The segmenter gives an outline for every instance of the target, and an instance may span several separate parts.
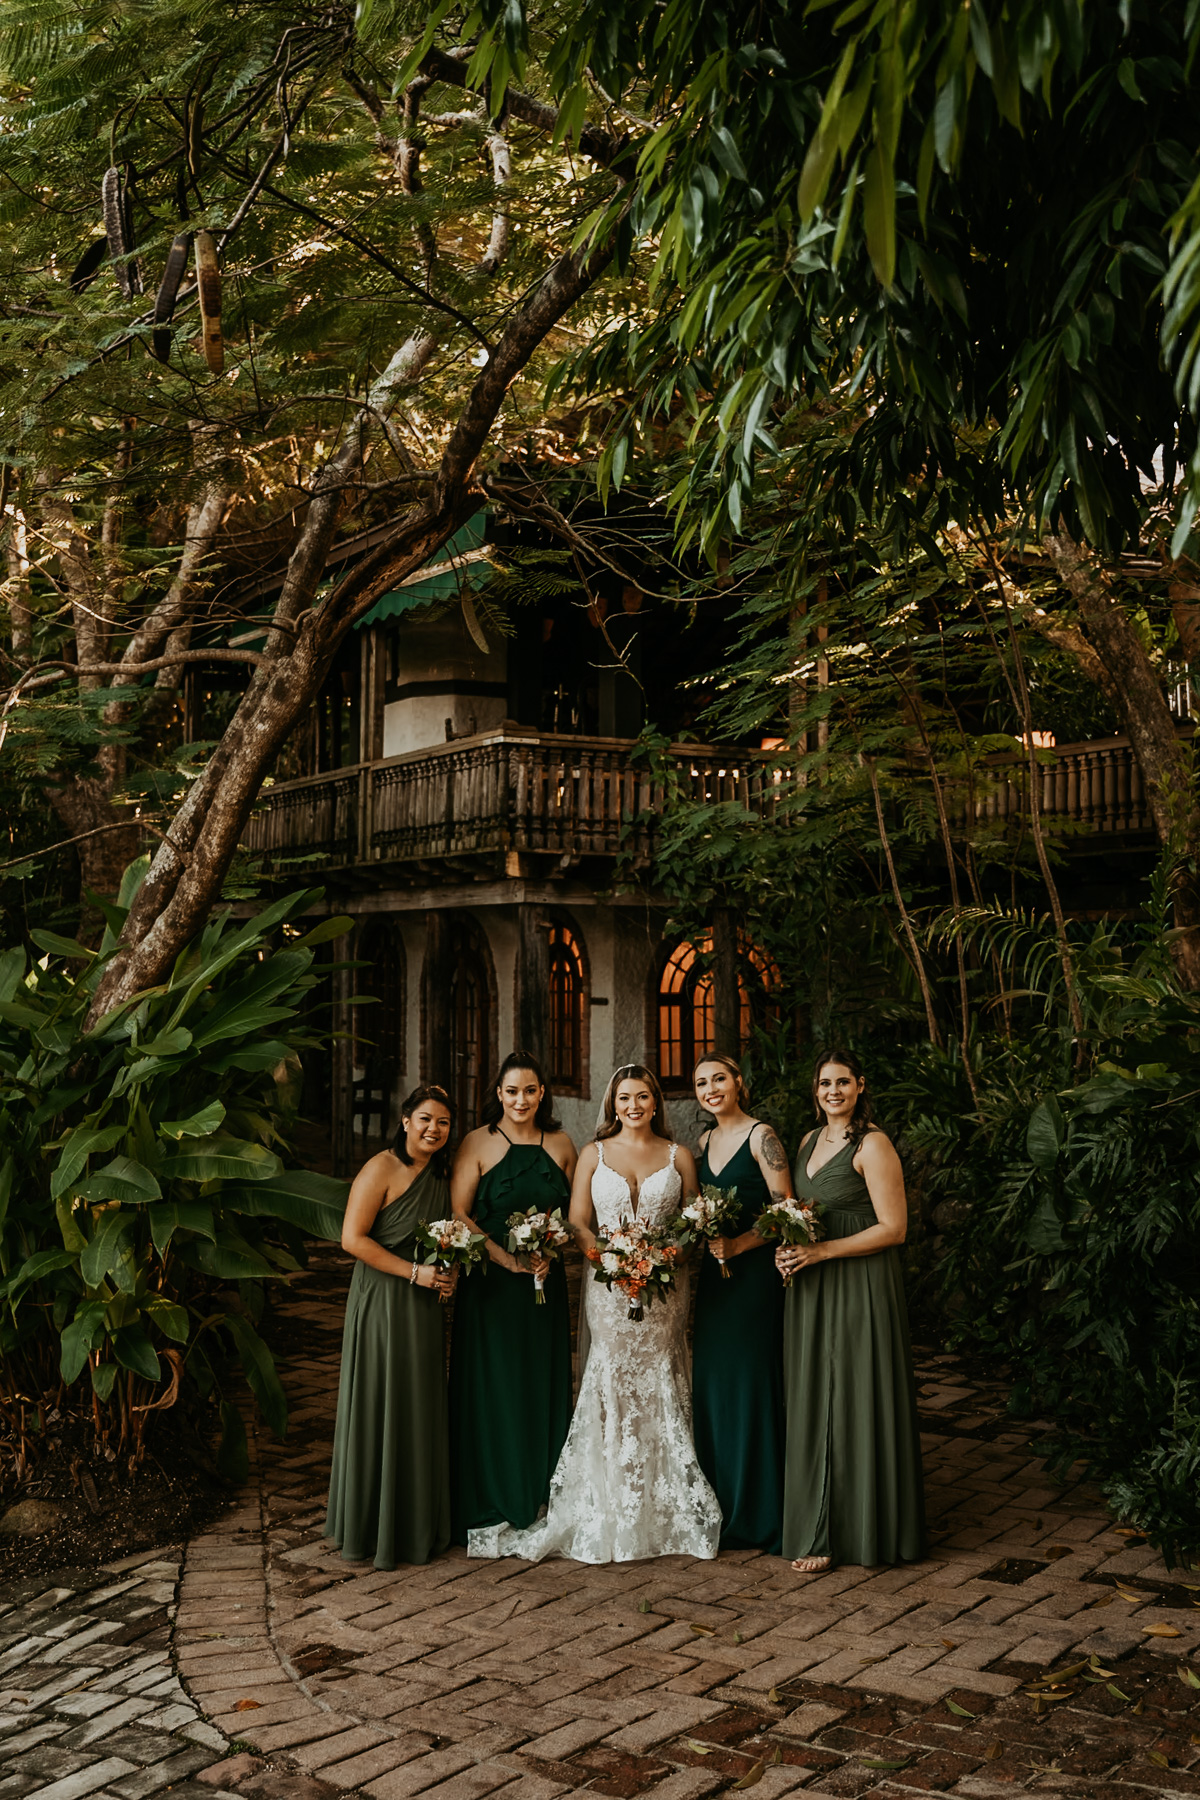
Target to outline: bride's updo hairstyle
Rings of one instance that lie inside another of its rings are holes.
[[[513,1049],[504,1059],[492,1084],[491,1090],[481,1109],[481,1122],[493,1134],[497,1132],[504,1116],[503,1106],[498,1091],[502,1086],[506,1075],[513,1071],[527,1071],[533,1074],[544,1093],[534,1116],[534,1123],[541,1133],[561,1131],[560,1121],[555,1117],[553,1096],[539,1061],[531,1054],[518,1047]]]
[[[694,1064],[692,1081],[694,1089],[696,1077],[701,1067],[714,1064],[725,1069],[735,1080],[739,1105],[744,1109],[750,1106],[750,1093],[739,1063],[732,1057],[724,1053],[714,1051],[699,1056]]]
[[[826,1116],[818,1098],[818,1083],[823,1070],[830,1065],[844,1066],[856,1079],[864,1081],[864,1085],[858,1096],[855,1108],[847,1127],[847,1138],[856,1145],[860,1144],[872,1127],[873,1115],[863,1068],[858,1058],[843,1050],[834,1048],[819,1055],[814,1067],[812,1081],[812,1093],[815,1115],[818,1123],[824,1122]]]
[[[666,1105],[659,1080],[647,1066],[636,1064],[620,1066],[613,1073],[607,1085],[602,1102],[600,1119],[595,1132],[595,1141],[601,1142],[618,1134],[622,1124],[616,1113],[615,1100],[618,1089],[625,1080],[643,1081],[653,1097],[654,1111],[651,1123],[652,1133],[671,1142],[673,1134],[666,1116]]]

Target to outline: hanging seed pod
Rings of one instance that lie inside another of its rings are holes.
[[[152,339],[153,354],[164,364],[169,361],[172,338],[170,327],[177,295],[186,269],[191,243],[191,233],[184,231],[175,236],[169,252],[161,282],[156,295]]]
[[[187,124],[187,161],[189,170],[193,177],[198,177],[203,151],[203,98],[198,98],[190,109]]]
[[[131,166],[122,187],[121,202],[125,241],[131,252],[136,242],[133,214],[133,171]],[[139,296],[145,291],[140,262],[135,256],[131,256],[128,265],[130,291],[133,296]]]
[[[108,237],[93,239],[79,259],[69,279],[69,285],[76,294],[81,294],[95,277],[98,270],[109,254]]]
[[[102,184],[102,208],[109,256],[113,262],[116,275],[122,294],[128,299],[133,291],[127,258],[131,247],[127,238],[126,211],[121,190],[120,172],[116,167],[106,169]]]
[[[479,649],[485,654],[490,654],[490,647],[486,636],[481,625],[469,590],[464,587],[461,596],[461,606],[464,622],[471,637]]]
[[[223,371],[224,353],[221,323],[221,279],[215,241],[210,231],[198,231],[195,239],[197,281],[203,332],[203,347],[206,363],[213,374],[218,375]]]

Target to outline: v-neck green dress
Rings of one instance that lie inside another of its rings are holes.
[[[914,1376],[899,1247],[892,1246],[866,1256],[831,1259],[797,1272],[784,1300],[784,1359],[787,1430],[782,1550],[786,1557],[830,1556],[834,1562],[870,1566],[920,1560],[927,1551],[921,1457]],[[825,1239],[847,1238],[878,1223],[865,1180],[853,1167],[855,1146],[849,1143],[809,1178],[806,1167],[818,1134],[815,1130],[802,1142],[794,1171],[796,1196],[817,1203]]]
[[[549,1496],[550,1481],[569,1428],[573,1408],[569,1302],[562,1258],[556,1258],[545,1280],[545,1305],[536,1305],[533,1279],[488,1261],[457,1285],[450,1368],[450,1439],[453,1540],[465,1544],[469,1530],[504,1524],[522,1529],[534,1523]],[[509,1215],[533,1207],[568,1210],[571,1186],[565,1173],[541,1145],[512,1144],[499,1162],[479,1179],[472,1221],[497,1243],[506,1247]]]
[[[723,1517],[721,1549],[758,1549],[778,1555],[781,1548],[784,1453],[783,1360],[782,1344],[784,1289],[774,1262],[773,1245],[763,1245],[728,1261],[729,1279],[723,1279],[717,1260],[705,1249],[697,1283],[693,1362],[694,1441],[700,1466],[717,1494]],[[752,1131],[718,1173],[711,1170],[706,1143],[699,1165],[700,1182],[737,1191],[737,1213],[727,1232],[733,1237],[749,1230],[772,1197],[751,1149]]]
[[[326,1529],[348,1561],[372,1560],[380,1570],[427,1562],[450,1542],[450,1501],[443,1309],[437,1292],[357,1261],[347,1301]],[[379,1211],[370,1236],[395,1256],[412,1259],[417,1222],[445,1217],[449,1211],[448,1183],[426,1167],[405,1193]]]

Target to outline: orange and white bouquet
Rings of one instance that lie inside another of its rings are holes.
[[[509,1216],[507,1222],[509,1229],[507,1244],[510,1253],[542,1256],[552,1261],[561,1256],[562,1251],[572,1240],[572,1233],[563,1219],[560,1208],[549,1210],[534,1207],[523,1212],[519,1211]],[[544,1276],[534,1275],[535,1304],[545,1305]]]
[[[670,1228],[656,1230],[635,1217],[624,1221],[607,1237],[600,1236],[584,1254],[595,1266],[593,1279],[621,1292],[629,1301],[628,1320],[637,1321],[644,1319],[644,1308],[658,1298],[665,1298],[674,1285],[684,1247]]]
[[[773,1240],[789,1245],[816,1243],[821,1235],[819,1218],[815,1205],[792,1198],[774,1202],[761,1213],[755,1223],[754,1229],[764,1240]],[[787,1274],[783,1278],[785,1288],[791,1286],[791,1277]]]

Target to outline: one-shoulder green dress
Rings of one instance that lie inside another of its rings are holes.
[[[728,1261],[728,1280],[706,1247],[698,1278],[694,1328],[693,1379],[694,1440],[699,1464],[717,1494],[723,1517],[721,1549],[760,1549],[777,1556],[781,1548],[784,1453],[783,1357],[782,1345],[784,1288],[774,1264],[773,1246],[763,1244]],[[749,1230],[772,1197],[752,1152],[753,1130],[718,1173],[710,1168],[707,1143],[699,1163],[700,1181],[737,1192],[737,1215],[726,1231],[733,1237]]]
[[[549,1495],[550,1481],[569,1428],[572,1408],[570,1321],[565,1272],[561,1258],[553,1260],[544,1287],[545,1305],[537,1305],[533,1280],[488,1261],[457,1285],[450,1374],[450,1440],[453,1539],[465,1545],[469,1530],[506,1523],[522,1529],[535,1522]],[[472,1221],[495,1242],[506,1247],[510,1214],[534,1207],[567,1211],[571,1189],[566,1174],[541,1145],[513,1144],[479,1182]]]
[[[450,1542],[448,1431],[442,1304],[436,1291],[411,1285],[408,1280],[357,1261],[347,1301],[326,1529],[348,1561],[372,1559],[378,1569],[389,1570],[400,1564],[424,1564]],[[403,1195],[380,1210],[370,1236],[398,1258],[413,1258],[417,1222],[445,1217],[449,1211],[448,1184],[427,1166]]]
[[[787,1417],[783,1549],[787,1557],[830,1556],[834,1562],[871,1566],[919,1560],[927,1550],[922,1472],[915,1385],[899,1248],[894,1246],[865,1256],[831,1259],[796,1272],[785,1299],[784,1360]],[[814,1131],[801,1144],[794,1172],[796,1196],[818,1203],[824,1238],[847,1238],[878,1223],[865,1179],[852,1167],[856,1147],[850,1142],[809,1178],[806,1168],[818,1133]]]

